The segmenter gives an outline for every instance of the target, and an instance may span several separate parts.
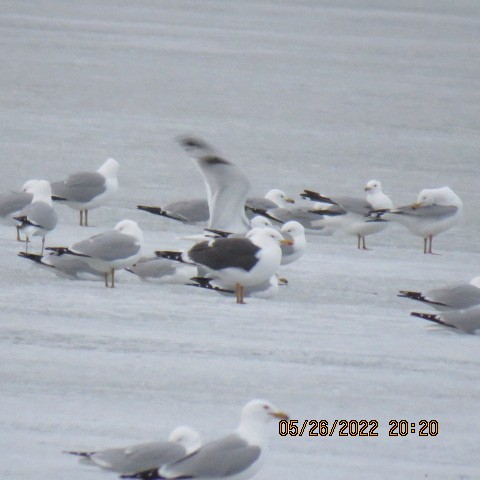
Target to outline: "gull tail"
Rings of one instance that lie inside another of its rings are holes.
[[[162,479],[166,478],[160,475],[158,469],[153,469],[140,472],[133,474],[125,474],[120,476],[120,478],[148,480],[153,480]]]
[[[71,250],[67,247],[46,247],[46,250],[56,252],[58,256],[60,256],[66,254],[83,257],[89,258],[89,256],[84,254],[78,253]]]
[[[190,262],[186,262],[183,258],[183,252],[175,251],[164,251],[158,250],[154,252],[157,257],[165,258],[183,263],[188,263]]]
[[[22,251],[18,253],[18,256],[29,259],[30,260],[48,267],[55,268],[53,266],[43,262],[43,256],[39,254],[37,254],[27,253]]]
[[[191,286],[213,290],[218,292],[231,293],[231,294],[235,293],[233,290],[225,289],[215,286],[211,285],[211,279],[207,277],[192,277],[190,280],[194,281],[196,283],[190,283],[186,285]]]
[[[226,231],[208,228],[204,228],[205,231],[208,232],[212,233],[217,236],[220,237],[226,238],[232,235],[232,232],[228,232]]]
[[[440,302],[436,302],[428,299],[420,292],[408,291],[400,291],[398,295],[398,297],[405,298],[407,298],[418,301],[428,304],[442,306],[447,307],[449,306],[445,304]]]
[[[415,312],[411,312],[410,315],[416,317],[436,323],[442,325],[454,328],[458,328],[456,326],[448,323],[443,320],[436,314],[431,314]]]
[[[300,195],[302,198],[323,203],[331,204],[332,205],[336,205],[337,203],[330,198],[322,195],[317,192],[305,189]]]
[[[63,453],[88,458],[90,458],[95,452],[76,451],[64,451]]]
[[[245,209],[250,211],[258,215],[264,216],[265,217],[273,221],[283,224],[286,223],[271,215],[265,210],[264,209],[247,206],[245,206]]]
[[[186,223],[189,223],[184,218],[177,216],[172,215],[167,212],[160,207],[145,206],[141,205],[137,205],[137,209],[139,209],[153,214],[162,216],[168,218]]]

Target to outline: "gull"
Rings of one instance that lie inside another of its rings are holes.
[[[209,211],[209,217],[208,228],[227,231],[235,233],[246,233],[250,228],[250,224],[245,212],[245,205],[250,187],[250,182],[241,169],[231,162],[221,157],[207,144],[203,141],[192,137],[180,137],[179,143],[195,162],[200,170],[206,186]]]
[[[423,238],[424,242],[424,253],[433,254],[432,247],[433,237],[449,229],[459,222],[461,216],[463,211],[463,201],[448,187],[441,187],[432,189],[425,189],[420,192],[416,202],[410,205],[400,207],[385,213],[381,212],[381,216],[386,219],[395,221],[405,226],[414,234]]]
[[[318,202],[323,203],[328,205],[322,210],[316,208],[315,213],[322,216],[321,222],[326,226],[341,228],[345,233],[357,236],[357,248],[367,250],[365,237],[377,233],[378,233],[386,228],[388,223],[380,215],[371,216],[372,211],[380,210],[387,213],[394,206],[389,197],[383,193],[381,183],[376,180],[370,180],[366,185],[364,189],[366,192],[366,199],[346,196],[332,197],[326,197],[309,190],[305,190],[300,196]]]
[[[234,288],[236,293],[236,301],[239,305],[244,303],[244,289],[249,286],[259,284],[268,280],[273,276],[280,265],[282,256],[281,244],[291,244],[291,240],[285,240],[279,232],[271,228],[253,228],[245,238],[219,238],[208,241],[199,242],[185,252],[155,251],[156,255],[164,258],[168,258],[204,267],[208,273],[208,277],[219,278],[227,288]]]
[[[473,334],[478,330],[480,330],[480,306],[477,305],[467,309],[445,311],[434,314],[412,312],[411,315],[420,318],[448,327],[462,331],[466,333]]]
[[[258,472],[264,462],[265,452],[267,448],[267,425],[273,419],[288,420],[288,415],[280,411],[271,403],[265,400],[252,400],[243,407],[239,426],[236,430],[228,435],[207,443],[202,446],[195,452],[178,461],[153,470],[140,472],[135,475],[127,475],[123,478],[137,478],[146,480],[165,479],[218,480],[226,479],[233,480],[245,480],[250,478]]]
[[[424,292],[412,291],[400,291],[399,297],[407,298],[418,301],[433,307],[438,311],[464,309],[480,304],[480,276],[476,276],[468,283],[464,283],[448,285],[444,287],[428,290]]]
[[[32,202],[21,210],[14,218],[19,223],[17,227],[17,231],[22,231],[26,234],[25,253],[28,253],[28,245],[32,236],[42,236],[42,245],[41,254],[43,255],[45,240],[45,236],[55,228],[57,223],[57,216],[52,206],[51,191],[50,183],[45,180],[36,180],[29,184],[29,189],[33,194]]]
[[[67,255],[80,256],[94,269],[104,274],[105,282],[105,287],[115,288],[115,283],[114,278],[115,270],[131,267],[141,258],[143,242],[143,233],[136,222],[129,220],[123,220],[116,225],[114,229],[91,237],[87,239],[77,242],[68,248],[64,247],[51,247],[47,250],[57,251],[60,255]],[[111,281],[109,286],[109,277],[110,275]]]
[[[112,158],[108,158],[97,171],[78,172],[70,175],[63,181],[52,183],[53,200],[62,202],[74,209],[80,211],[80,226],[88,226],[88,211],[102,205],[115,194],[118,188],[118,183],[117,176],[119,165],[117,161]]]
[[[133,445],[131,446],[119,448],[111,448],[103,450],[90,452],[84,451],[70,451],[66,453],[82,457],[82,459],[103,469],[119,473],[125,475],[132,474],[141,471],[161,468],[163,465],[175,462],[196,451],[201,445],[200,435],[190,427],[182,426],[174,429],[171,433],[167,441],[158,441]]]
[[[18,215],[22,209],[31,203],[33,198],[33,194],[31,190],[32,187],[38,180],[28,180],[22,187],[20,191],[11,191],[0,194],[0,222],[6,225],[13,225],[17,227],[17,241],[21,241],[18,222],[13,218]]]

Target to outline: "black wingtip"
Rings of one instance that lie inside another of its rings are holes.
[[[63,453],[72,455],[79,456],[86,458],[90,458],[93,454],[94,452],[76,451],[63,451]]]
[[[232,291],[234,290],[224,289],[220,287],[211,285],[211,283],[210,283],[212,279],[207,277],[193,277],[189,280],[196,282],[192,284],[188,284],[186,285],[193,286],[203,288],[210,290],[232,294],[236,292]]]
[[[157,257],[165,258],[168,259],[181,262],[186,263],[183,259],[182,256],[183,253],[178,251],[162,251],[158,250],[154,252]]]
[[[188,223],[185,219],[172,215],[167,212],[160,207],[147,206],[141,205],[137,205],[137,209],[150,213],[161,216],[178,221],[185,223]]]
[[[266,210],[259,208],[248,206],[246,204],[245,209],[257,215],[259,215],[268,218],[268,219],[281,224],[284,224],[285,222],[269,214]]]
[[[453,328],[457,328],[456,326],[448,323],[443,320],[436,314],[432,314],[417,312],[411,312],[410,315],[416,317],[429,321],[445,326],[447,326]]]
[[[67,198],[58,196],[56,195],[52,195],[51,197],[53,201],[67,201]]]
[[[120,476],[120,478],[127,479],[131,479],[152,480],[162,479],[166,478],[162,476],[159,473],[158,469],[150,469],[152,470],[148,470],[141,472],[140,472],[133,474],[124,474]]]
[[[305,189],[300,195],[302,198],[307,199],[312,201],[316,201],[329,204],[336,205],[336,201],[335,203],[331,198],[327,197],[324,196],[317,192]]]
[[[208,232],[212,233],[220,237],[225,238],[226,238],[232,235],[232,232],[208,228],[204,228],[205,231]]]
[[[37,263],[42,263],[42,260],[43,256],[39,254],[34,254],[21,251],[21,252],[18,253],[18,256],[31,260]]]

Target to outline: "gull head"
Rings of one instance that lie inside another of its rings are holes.
[[[187,455],[199,449],[202,442],[199,433],[193,429],[187,426],[181,426],[174,429],[169,436],[168,440],[173,443],[177,443],[181,445],[185,448]]]
[[[27,191],[28,193],[32,193],[33,195],[32,203],[40,201],[47,203],[50,205],[52,204],[51,195],[52,195],[50,183],[45,180],[33,180],[29,181],[35,183],[31,183]]]
[[[39,180],[35,179],[33,179],[24,183],[21,190],[23,192],[30,193],[34,194],[33,193],[35,189],[35,186]]]
[[[105,177],[108,178],[116,177],[118,173],[119,167],[119,163],[115,160],[112,158],[108,158],[102,165],[97,171],[97,172],[101,174]]]
[[[415,208],[434,205],[434,204],[444,206],[455,206],[461,208],[463,204],[460,198],[448,187],[439,187],[441,188],[427,189],[423,189],[419,194],[416,202],[411,206]]]
[[[246,238],[252,239],[250,240],[257,245],[262,246],[268,244],[275,243],[279,245],[285,244],[290,245],[294,244],[291,240],[287,240],[276,230],[270,227],[262,228],[255,227],[246,234]]]
[[[140,242],[144,241],[143,240],[143,233],[136,222],[127,219],[120,222],[115,226],[115,231],[122,234],[132,236]]]
[[[305,230],[303,226],[299,222],[295,221],[289,221],[282,226],[281,231],[282,235],[287,239],[291,239],[292,241],[299,240],[305,237]]]
[[[252,228],[267,228],[265,227],[273,228],[271,221],[267,218],[263,216],[259,215],[257,215],[251,219],[251,224]]]
[[[368,181],[365,187],[365,191],[371,193],[382,192],[382,187],[381,182],[380,182],[376,180],[372,180]]]
[[[273,419],[288,420],[289,416],[284,412],[280,410],[270,402],[266,400],[256,399],[247,403],[243,408],[241,414],[241,423],[248,422],[252,422],[267,423]]]
[[[282,191],[278,189],[270,189],[265,196],[265,198],[273,202],[279,206],[277,207],[283,208],[285,207],[285,203],[295,203],[295,200],[290,197],[289,197]]]

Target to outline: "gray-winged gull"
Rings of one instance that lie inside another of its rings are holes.
[[[119,166],[118,162],[112,158],[108,158],[97,171],[84,171],[71,174],[63,181],[56,182],[52,183],[52,187],[53,199],[64,203],[74,209],[79,210],[80,214],[80,220],[79,224],[82,226],[88,226],[88,211],[101,206],[115,194],[118,188],[118,182],[117,177]]]
[[[133,220],[123,220],[116,225],[114,229],[91,237],[87,239],[77,242],[68,248],[64,247],[50,247],[49,250],[57,251],[59,254],[68,255],[80,256],[93,268],[103,273],[105,278],[105,286],[115,288],[115,282],[114,278],[115,270],[131,267],[141,258],[143,242],[143,232]],[[111,285],[108,284],[109,274],[111,279]]]
[[[103,469],[119,473],[125,475],[132,474],[141,471],[161,468],[163,465],[175,462],[196,451],[201,445],[200,435],[190,427],[182,426],[174,429],[171,433],[167,441],[158,441],[138,444],[120,448],[113,448],[97,451],[74,451],[64,452],[74,455],[80,456],[84,460]]]
[[[289,221],[282,226],[281,231],[282,236],[287,240],[291,241],[281,245],[282,255],[281,265],[283,266],[294,262],[300,258],[305,251],[306,247],[305,229],[298,221]]]
[[[264,461],[265,451],[267,447],[267,425],[272,419],[283,420],[288,420],[288,415],[280,411],[268,401],[262,400],[253,400],[246,404],[242,410],[240,424],[234,432],[219,439],[206,443],[195,452],[179,461],[165,466],[157,470],[140,472],[132,476],[126,475],[125,478],[137,478],[146,480],[165,479],[220,480],[224,479],[237,480],[245,480],[250,478],[259,471]]]
[[[197,275],[197,268],[196,266],[160,257],[153,257],[151,258],[141,258],[131,267],[127,268],[126,270],[136,275],[142,280],[165,284],[186,284],[193,276]]]
[[[477,331],[480,331],[480,306],[477,305],[467,309],[446,311],[433,314],[426,313],[412,312],[411,315],[420,318],[448,327],[462,331],[466,333],[473,334]]]
[[[159,251],[155,252],[157,256],[174,259],[203,267],[207,270],[209,277],[220,278],[226,287],[235,289],[237,303],[244,304],[244,287],[259,284],[268,280],[275,274],[281,262],[282,252],[280,246],[285,243],[291,244],[290,240],[285,240],[279,232],[271,228],[253,228],[245,238],[219,238],[208,241],[199,242],[185,252],[179,252]]]
[[[26,244],[25,252],[28,253],[28,246],[31,237],[36,236],[42,237],[42,245],[41,254],[43,255],[45,240],[45,236],[55,228],[57,224],[57,216],[52,206],[51,191],[50,183],[45,180],[37,180],[31,182],[30,190],[33,194],[32,202],[21,210],[14,218],[19,223],[18,230],[23,231],[26,236]]]
[[[370,216],[372,211],[377,210],[388,211],[394,206],[389,197],[383,193],[381,183],[376,180],[370,180],[364,188],[367,193],[365,199],[361,199],[356,197],[344,196],[326,197],[312,191],[306,190],[301,196],[317,202],[323,203],[327,205],[323,210],[316,208],[315,213],[322,216],[321,224],[328,226],[342,229],[346,234],[357,236],[357,248],[367,250],[365,237],[377,233],[378,233],[386,228],[388,223],[384,219],[377,216]]]
[[[432,247],[433,237],[449,229],[459,222],[463,209],[463,201],[448,187],[440,187],[442,188],[426,189],[422,190],[419,194],[416,202],[410,205],[400,207],[382,214],[382,218],[395,221],[405,226],[414,234],[423,238],[424,242],[424,253],[433,254]]]
[[[480,304],[480,276],[477,276],[468,283],[453,284],[433,289],[428,290],[424,292],[412,291],[400,291],[399,297],[407,298],[421,302],[430,306],[440,311],[445,310],[455,310],[468,308]]]

